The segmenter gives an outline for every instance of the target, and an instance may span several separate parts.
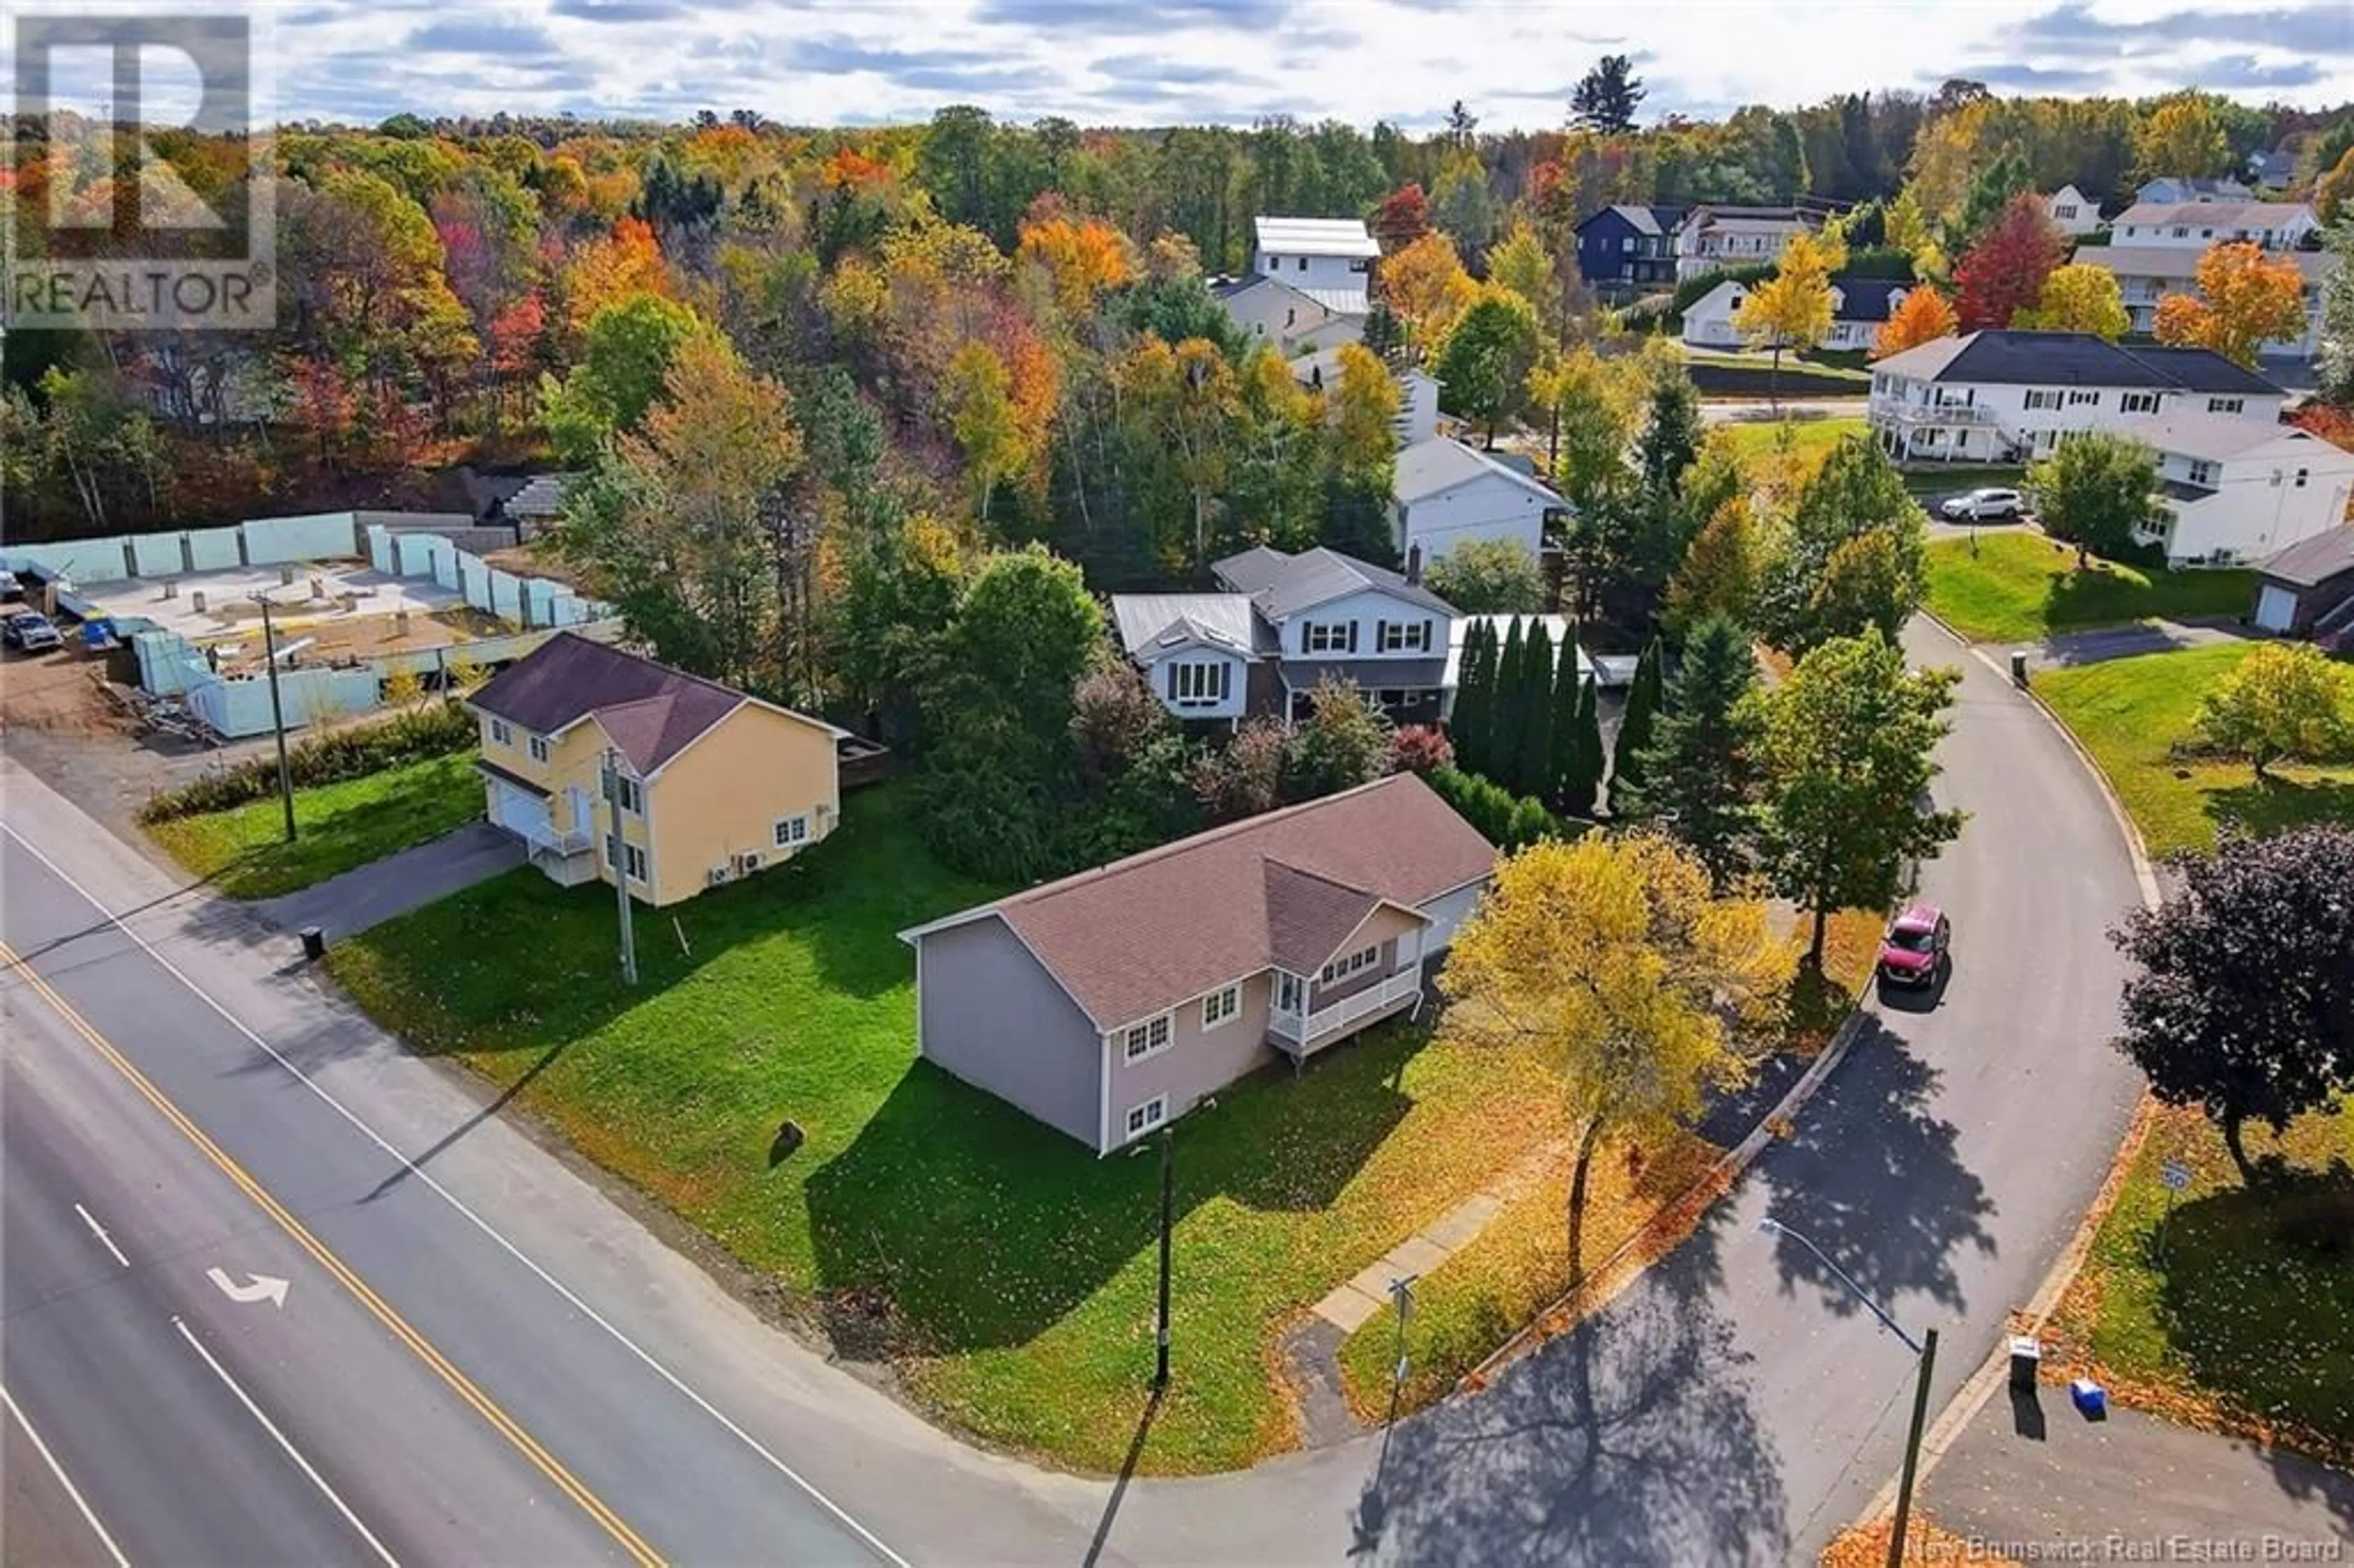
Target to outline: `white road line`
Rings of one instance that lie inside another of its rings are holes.
[[[0,1386],[0,1403],[15,1419],[107,1552],[119,1568],[130,1568],[128,1560],[45,1442],[4,1386]]]
[[[101,914],[106,923],[120,930],[180,984],[397,1162],[408,1175],[419,1181],[572,1307],[826,1511],[883,1561],[896,1568],[913,1567],[874,1533],[528,1255],[236,1016],[22,834],[2,822],[0,830]]]
[[[181,1336],[269,1434],[275,1442],[350,1524],[388,1568],[399,1568],[395,1558],[288,1438],[187,1327],[176,1314],[169,1319]]]
[[[76,1202],[72,1206],[91,1233],[122,1267],[130,1268],[130,1262],[105,1230],[81,1203]]]

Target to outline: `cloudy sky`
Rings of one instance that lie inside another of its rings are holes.
[[[2354,101],[2354,5],[2342,0],[1645,0],[1394,4],[1390,0],[260,0],[270,16],[279,115],[370,122],[397,111],[558,111],[670,119],[748,106],[786,123],[854,123],[922,118],[944,102],[974,101],[1008,119],[1061,113],[1088,123],[1244,122],[1267,112],[1428,126],[1458,97],[1491,129],[1559,125],[1572,83],[1600,53],[1629,53],[1651,88],[1645,118],[1671,111],[1712,117],[1747,101],[1791,106],[1861,87],[1932,89],[1948,75],[1969,75],[2004,90],[2141,94],[2195,83],[2254,103],[2277,99],[2312,105]]]

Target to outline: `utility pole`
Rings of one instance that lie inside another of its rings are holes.
[[[610,856],[617,894],[620,965],[625,984],[634,987],[639,980],[634,948],[632,910],[628,881],[627,844],[622,831],[621,778],[617,749],[608,747],[603,758],[602,781],[611,828]]]
[[[1918,1460],[1927,1414],[1931,1381],[1938,1340],[1936,1328],[1925,1328],[1919,1351],[1915,1395],[1895,1506],[1888,1559],[1888,1568],[1903,1568],[1906,1533]]]
[[[297,832],[285,727],[283,718],[273,628],[270,617],[270,602],[265,594],[254,596],[260,608],[265,642],[265,662],[271,708],[285,839],[290,843],[296,841]]]
[[[1166,1389],[1171,1374],[1171,1339],[1172,1255],[1173,1220],[1173,1126],[1164,1127],[1161,1135],[1158,1318],[1156,1366],[1152,1386],[1156,1393]]]

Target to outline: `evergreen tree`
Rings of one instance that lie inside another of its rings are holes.
[[[1506,784],[1518,757],[1519,738],[1526,722],[1522,618],[1515,617],[1510,623],[1500,652],[1495,701],[1487,736],[1481,747],[1481,772],[1497,783]]]
[[[1611,797],[1614,816],[1630,815],[1634,808],[1621,801],[1621,790],[1628,791],[1630,800],[1640,788],[1643,751],[1651,744],[1663,693],[1660,645],[1655,639],[1640,655],[1616,741],[1611,774]]]
[[[1553,690],[1549,762],[1541,794],[1547,803],[1565,810],[1562,803],[1571,798],[1572,784],[1581,762],[1579,719],[1582,688],[1578,667],[1576,624],[1572,621],[1565,630],[1561,652],[1561,667]]]
[[[1543,792],[1551,759],[1554,649],[1549,633],[1542,620],[1533,623],[1524,649],[1526,689],[1524,726],[1516,747],[1510,786],[1515,794],[1534,795]]]
[[[1641,754],[1636,786],[1614,785],[1614,806],[1624,812],[1664,819],[1665,831],[1691,848],[1720,882],[1748,864],[1761,784],[1756,751],[1760,715],[1752,696],[1757,683],[1756,663],[1747,634],[1730,618],[1712,616],[1692,628],[1650,745]],[[1623,788],[1629,799],[1616,798]]]
[[[1479,754],[1489,733],[1494,703],[1497,652],[1491,623],[1475,620],[1468,630],[1458,675],[1458,688],[1449,728],[1458,765],[1467,771],[1479,772]]]
[[[1593,816],[1606,760],[1598,720],[1598,701],[1594,679],[1587,677],[1580,683],[1575,709],[1572,720],[1573,742],[1570,766],[1564,781],[1561,808],[1564,814],[1575,817]]]

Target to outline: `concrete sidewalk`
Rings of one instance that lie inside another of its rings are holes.
[[[2123,1560],[2188,1561],[2175,1542],[2234,1543],[2212,1561],[2336,1561],[2354,1552],[2354,1478],[2291,1454],[2182,1427],[2113,1404],[2105,1421],[2088,1422],[2073,1408],[2064,1387],[2044,1386],[2031,1406],[2017,1406],[2006,1391],[1992,1396],[1929,1475],[1924,1506],[1946,1528],[2022,1562]]]
[[[317,924],[331,940],[360,932],[524,863],[526,854],[520,840],[485,821],[476,821],[442,836],[287,895],[251,905],[253,913],[268,925],[283,931]]]

